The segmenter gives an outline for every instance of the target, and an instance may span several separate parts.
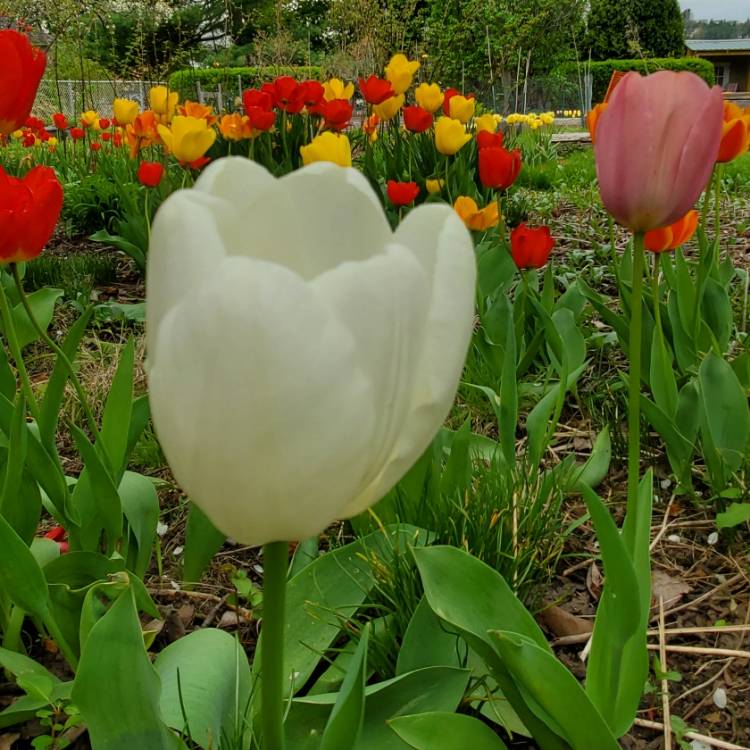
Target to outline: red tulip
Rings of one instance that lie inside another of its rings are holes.
[[[274,103],[278,108],[291,114],[296,114],[300,112],[304,105],[303,95],[305,93],[302,86],[291,76],[279,76],[271,85],[273,92]]]
[[[35,99],[38,86],[46,65],[46,55],[31,45],[27,37],[14,30],[1,30],[0,35],[0,106],[0,135],[8,135],[22,126],[29,115]]]
[[[324,87],[319,81],[311,80],[306,80],[299,84],[301,97],[304,105],[308,110],[314,107],[324,100]]]
[[[164,166],[158,162],[151,162],[143,161],[139,166],[137,173],[137,177],[140,183],[145,186],[151,188],[157,187],[161,182],[164,172]]]
[[[34,146],[36,143],[36,137],[31,131],[26,131],[23,135],[22,141],[22,145],[27,148]]]
[[[103,132],[100,137],[102,141],[107,142],[109,142],[112,136],[113,135],[109,132]]]
[[[4,263],[28,261],[38,256],[49,239],[60,215],[63,199],[63,191],[53,169],[45,166],[36,166],[21,179],[10,176],[0,166],[0,262]]]
[[[420,187],[414,182],[401,182],[390,180],[387,183],[387,192],[388,198],[392,204],[399,207],[412,203],[420,193]]]
[[[371,74],[368,79],[358,78],[359,87],[365,99],[369,104],[374,105],[380,104],[392,97],[395,96],[395,92],[388,81]]]
[[[113,135],[112,142],[115,147],[119,147],[122,145],[123,141],[123,137],[121,133],[117,132]]]
[[[264,132],[269,130],[274,126],[276,117],[275,113],[271,110],[266,110],[256,106],[246,107],[246,113],[251,127],[255,130]]]
[[[29,115],[24,123],[26,127],[36,131],[40,131],[44,130],[45,125],[41,119]]]
[[[78,127],[72,127],[70,130],[71,137],[74,141],[84,139],[85,137],[85,132],[82,128]]]
[[[407,130],[417,133],[423,132],[430,128],[433,124],[433,115],[426,110],[418,106],[408,106],[403,109],[403,113],[404,125]]]
[[[502,147],[496,146],[481,148],[478,153],[480,181],[485,188],[506,189],[514,183],[521,171],[521,154],[519,149],[509,151]]]
[[[59,130],[66,130],[69,126],[67,119],[62,113],[55,113],[52,117],[54,125]]]
[[[503,133],[501,132],[492,133],[483,129],[477,133],[476,137],[478,150],[479,149],[494,147],[502,147],[504,140]]]
[[[544,226],[539,228],[533,229],[522,223],[511,232],[511,252],[513,260],[519,269],[540,268],[546,264],[555,242],[551,236],[549,227]]]
[[[92,152],[97,152],[101,150],[101,143],[97,141],[90,143],[90,148]]]
[[[106,130],[110,127],[111,123],[109,119],[107,118],[100,118],[99,121],[99,126],[101,130]]]
[[[247,114],[249,114],[248,109],[253,108],[258,108],[262,110],[269,111],[273,110],[274,102],[272,94],[265,90],[249,89],[243,92],[243,104]]]
[[[325,126],[333,130],[340,131],[346,128],[349,124],[351,120],[353,111],[351,103],[345,99],[335,99],[322,103],[322,113],[325,122]]]
[[[69,552],[69,542],[66,540],[67,534],[66,530],[61,526],[56,526],[44,535],[47,539],[54,541],[58,544],[59,550],[61,555]]]
[[[617,86],[605,111],[600,114],[596,127],[595,151],[601,198],[609,213],[621,224],[637,233],[671,225],[691,209],[708,182],[718,153],[722,133],[723,97],[720,87],[711,88],[696,75],[686,72],[661,71],[645,77],[633,72],[627,74]]]

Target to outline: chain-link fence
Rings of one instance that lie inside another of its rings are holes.
[[[112,117],[112,100],[117,97],[137,100],[143,110],[148,106],[148,94],[150,87],[160,82],[154,81],[108,81],[55,80],[43,79],[39,87],[33,110],[34,115],[48,121],[54,113],[61,112],[70,118],[76,119],[79,113],[89,110],[95,110],[104,117]]]

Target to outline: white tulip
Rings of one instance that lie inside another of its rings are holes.
[[[475,262],[471,237],[451,207],[433,204],[412,210],[394,234],[375,194],[360,172],[319,162],[277,180],[255,162],[239,157],[218,160],[205,170],[193,189],[177,191],[161,206],[154,222],[149,254],[147,293],[148,374],[154,426],[176,479],[221,531],[246,545],[301,539],[320,532],[335,519],[361,513],[391,489],[429,445],[451,408],[472,332],[475,285]]]

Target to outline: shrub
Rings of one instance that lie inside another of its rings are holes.
[[[173,90],[178,91],[182,100],[189,99],[194,100],[198,99],[198,83],[203,89],[216,90],[220,84],[228,99],[240,94],[240,89],[256,86],[282,75],[289,75],[299,79],[321,78],[321,69],[316,66],[300,66],[292,67],[270,66],[260,67],[239,67],[196,69],[186,69],[177,71],[169,77],[169,87]]]
[[[593,78],[593,96],[591,100],[595,103],[601,101],[605,96],[613,71],[634,71],[644,74],[652,73],[659,70],[690,71],[700,76],[710,85],[715,84],[714,67],[709,61],[695,57],[675,58],[625,59],[594,62],[589,65]],[[576,73],[576,63],[567,63],[556,69],[562,74],[572,75]]]
[[[682,55],[684,30],[681,12],[677,0],[592,0],[588,20],[588,30],[585,42],[585,51],[591,53],[593,60],[603,60],[640,54],[667,57]]]

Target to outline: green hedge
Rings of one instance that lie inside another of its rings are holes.
[[[243,89],[258,86],[281,75],[289,75],[299,79],[321,78],[321,68],[314,66],[303,66],[289,67],[266,66],[262,67],[245,67],[190,69],[178,70],[169,77],[169,87],[180,93],[181,100],[189,99],[195,101],[198,97],[198,82],[204,90],[216,91],[220,84],[227,103],[239,94],[239,84],[241,79]]]
[[[643,74],[652,73],[660,70],[683,71],[690,71],[701,77],[711,86],[715,83],[714,67],[709,61],[695,57],[675,58],[627,59],[592,62],[590,66],[593,77],[593,103],[600,102],[605,96],[613,71],[635,71]],[[577,67],[575,63],[566,63],[557,69],[565,75],[577,75]]]

